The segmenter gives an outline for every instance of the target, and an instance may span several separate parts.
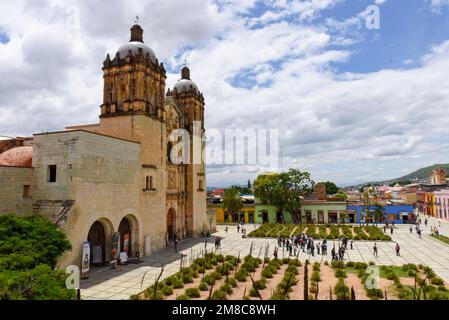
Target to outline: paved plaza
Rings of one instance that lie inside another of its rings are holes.
[[[165,249],[160,252],[144,258],[142,263],[123,266],[121,272],[107,267],[92,269],[89,275],[89,279],[81,281],[81,291],[82,299],[128,299],[131,295],[141,292],[153,284],[161,269],[161,264],[166,265],[161,279],[167,277],[179,271],[181,260],[181,253],[186,256],[182,260],[187,264],[206,250],[210,253],[214,248],[214,237],[222,237],[221,248],[216,252],[243,257],[249,253],[252,246],[252,255],[263,257],[267,246],[269,255],[272,256],[273,248],[278,245],[276,239],[243,238],[237,232],[236,226],[229,226],[229,233],[224,232],[224,226],[218,226],[218,232],[209,237],[207,244],[204,239],[191,239],[180,242],[180,252],[176,253],[172,247]],[[449,246],[430,237],[430,226],[438,226],[436,220],[430,218],[428,227],[424,227],[424,234],[421,240],[414,232],[410,234],[408,225],[398,225],[394,231],[393,242],[378,242],[378,257],[373,257],[373,241],[354,241],[354,250],[348,250],[344,261],[360,261],[368,263],[372,261],[379,265],[402,265],[408,263],[428,265],[441,277],[449,283]],[[301,252],[298,258],[303,261],[307,259],[311,261],[331,261],[330,253],[326,256],[317,255],[313,257]],[[441,221],[440,233],[449,236],[449,223]],[[395,242],[398,242],[401,248],[401,256],[397,258],[395,250]],[[330,240],[328,243],[329,253],[334,243],[338,249],[338,242]],[[257,226],[251,225],[246,225],[247,234]],[[280,250],[279,257],[288,256],[287,252]]]

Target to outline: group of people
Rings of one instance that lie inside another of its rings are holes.
[[[242,233],[242,238],[246,238],[247,237],[246,234],[246,228],[244,228],[244,223],[242,220],[241,222],[238,226],[237,224],[237,233],[241,233],[240,232]]]
[[[287,238],[283,237],[279,237],[277,242],[278,246],[274,248],[273,254],[276,258],[278,254],[278,248],[285,248],[290,256],[295,256],[299,255],[300,250],[301,251],[310,255],[315,256],[315,254],[320,255],[328,255],[328,243],[326,239],[321,242],[317,242],[311,237],[303,233],[298,236],[292,236]],[[339,247],[337,252],[335,245],[331,251],[332,257],[332,261],[339,260],[343,260],[348,243],[348,239],[342,238],[339,242]],[[353,240],[351,240],[350,244],[351,250],[353,247]]]

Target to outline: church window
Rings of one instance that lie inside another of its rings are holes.
[[[24,185],[23,188],[23,198],[25,198],[29,197],[30,187],[30,185]]]
[[[47,175],[47,181],[52,183],[56,181],[57,165],[50,165],[48,166]]]
[[[171,158],[171,153],[173,146],[172,142],[169,142],[167,145],[167,159],[169,163],[172,163]]]

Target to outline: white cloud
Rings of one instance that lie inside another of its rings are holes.
[[[22,0],[0,4],[0,25],[10,38],[10,42],[0,46],[0,135],[28,135],[39,131],[60,129],[66,125],[97,122],[102,95],[102,63],[107,53],[113,54],[118,46],[129,40],[129,29],[136,14],[140,16],[146,42],[170,70],[177,70],[186,57],[189,62],[192,77],[206,97],[206,128],[276,128],[280,130],[284,168],[295,166],[312,171],[317,179],[334,180],[341,183],[362,179],[388,177],[397,172],[444,160],[449,151],[447,106],[449,90],[446,84],[449,67],[449,42],[436,45],[421,59],[421,65],[405,70],[385,70],[364,74],[350,73],[338,74],[333,64],[349,61],[352,53],[346,46],[358,40],[358,32],[352,33],[361,24],[359,16],[341,22],[329,19],[323,25],[304,23],[320,16],[321,11],[336,5],[341,1],[322,0],[298,1],[274,0],[265,3],[272,9],[255,17],[249,14],[256,4],[256,0],[211,2],[196,0],[186,2],[162,1],[109,1],[107,5],[98,1],[78,1],[81,28],[73,30],[65,28],[65,10],[70,1],[40,2]],[[208,185],[222,185],[246,181],[265,168],[249,166],[212,167],[208,169]],[[170,72],[166,84],[171,87],[180,74]],[[239,79],[249,85],[235,86]],[[379,162],[385,165],[385,169],[379,169]]]

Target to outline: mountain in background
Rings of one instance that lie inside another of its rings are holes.
[[[420,180],[424,179],[428,179],[433,169],[443,168],[446,172],[447,173],[449,173],[449,163],[445,163],[447,164],[437,164],[419,169],[409,174],[402,177],[396,179],[390,180],[391,182],[390,183],[401,181],[406,181],[414,179],[420,179]]]
[[[404,181],[422,180],[428,179],[433,169],[442,168],[445,170],[449,177],[449,163],[445,163],[447,164],[435,164],[431,166],[425,167],[417,170],[404,176],[394,179],[381,181],[369,182],[352,186],[350,187],[359,187],[365,185],[380,184],[384,184],[388,185],[394,183]]]

